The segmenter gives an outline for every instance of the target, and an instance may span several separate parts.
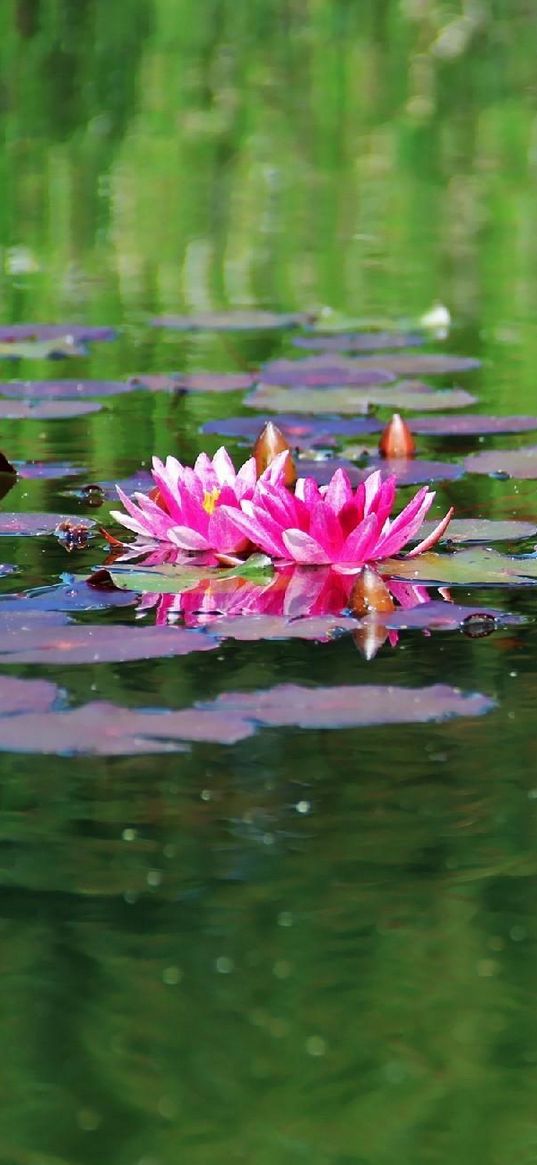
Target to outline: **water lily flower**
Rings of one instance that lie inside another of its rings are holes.
[[[158,457],[153,458],[152,471],[155,487],[148,495],[138,491],[130,499],[118,485],[117,492],[126,512],[112,510],[112,515],[118,522],[144,539],[170,543],[183,551],[200,553],[212,550],[224,553],[236,553],[246,550],[249,538],[230,520],[230,514],[252,498],[259,482],[275,490],[284,489],[289,452],[284,451],[275,457],[258,479],[255,458],[250,458],[237,472],[224,446],[213,457],[201,452],[192,468],[184,465],[171,455],[164,464]]]
[[[331,565],[341,572],[355,573],[364,565],[398,554],[419,532],[436,494],[424,486],[394,519],[390,517],[396,494],[396,478],[390,475],[383,483],[381,470],[373,471],[354,491],[345,470],[337,469],[327,486],[321,487],[311,478],[299,478],[293,492],[260,478],[252,496],[242,499],[239,508],[224,507],[228,519],[251,543],[277,561],[300,563],[304,565]],[[409,552],[408,557],[414,557],[435,545],[446,529],[453,513],[451,508],[434,530]]]

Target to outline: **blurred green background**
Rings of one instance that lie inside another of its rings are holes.
[[[527,1165],[537,1162],[535,984],[535,632],[521,642],[502,634],[485,641],[411,639],[398,653],[379,655],[366,679],[376,683],[431,683],[440,678],[497,696],[500,710],[482,722],[352,733],[269,733],[231,751],[198,747],[189,757],[106,761],[3,757],[0,820],[2,894],[0,900],[1,1165],[420,1165]],[[123,326],[117,344],[97,346],[88,360],[54,366],[54,374],[117,377],[146,370],[250,367],[281,350],[279,337],[164,336],[147,327],[150,315],[224,307],[329,308],[365,318],[414,319],[438,300],[449,305],[455,322],[452,345],[485,361],[476,383],[484,410],[535,412],[537,350],[537,21],[534,0],[5,0],[0,7],[0,321],[88,322]],[[207,658],[110,667],[51,669],[51,677],[83,701],[90,691],[127,703],[185,704],[228,687],[249,688],[283,680],[352,683],[367,676],[352,643],[231,645]],[[200,448],[199,422],[238,408],[241,398],[120,397],[97,416],[64,423],[2,422],[2,444],[11,457],[68,456],[96,478],[120,476],[171,444],[187,457]],[[66,563],[59,549],[28,543],[16,549],[26,585],[55,579]],[[465,488],[468,507],[490,516],[516,512],[512,484],[474,481]],[[65,507],[58,483],[18,484],[9,496],[11,508]],[[3,376],[51,376],[50,364],[5,363]],[[526,483],[520,516],[535,515],[534,488]],[[530,596],[509,605],[532,612]]]

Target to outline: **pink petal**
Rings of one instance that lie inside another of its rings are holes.
[[[325,565],[331,562],[330,556],[323,546],[303,531],[296,529],[290,529],[282,533],[282,539],[286,549],[292,558],[298,563],[314,565]]]
[[[182,549],[195,551],[211,549],[208,539],[201,534],[187,526],[172,526],[168,532],[168,537],[171,542],[181,547]]]
[[[380,470],[376,470],[365,479],[363,483],[365,493],[364,508],[364,516],[367,517],[370,512],[376,507],[375,503],[377,502],[382,483],[382,475]]]
[[[340,563],[357,564],[362,564],[368,561],[376,543],[378,530],[378,518],[373,512],[367,516],[353,532],[349,535],[340,552],[339,559]]]
[[[220,552],[235,553],[245,548],[247,544],[247,539],[243,532],[239,530],[229,514],[233,512],[231,507],[223,506],[215,509],[209,519],[207,539],[211,547]]]
[[[235,484],[235,493],[239,501],[246,497],[250,497],[255,489],[257,478],[257,472],[255,458],[251,457],[242,465],[237,474]]]
[[[268,514],[256,510],[249,513],[241,509],[225,508],[229,519],[239,532],[253,543],[256,548],[273,557],[280,558],[284,555],[285,550],[281,537],[281,529]],[[224,506],[218,509],[223,510]]]
[[[295,496],[309,507],[315,503],[321,496],[318,484],[313,478],[299,478],[296,483],[295,488]]]
[[[260,476],[259,480],[265,483],[279,486],[285,484],[285,472],[290,454],[290,450],[284,450],[276,456],[263,472]]]
[[[327,561],[336,561],[339,557],[343,541],[341,527],[338,517],[326,503],[325,499],[321,499],[316,503],[311,512],[309,527],[309,535],[325,548],[328,556]]]
[[[449,511],[432,532],[407,554],[405,558],[413,558],[422,553],[428,550],[438,542],[447,528],[454,512],[454,507],[451,507]]]
[[[311,567],[298,565],[292,569],[284,594],[283,613],[286,617],[295,618],[312,613],[312,609],[326,585],[327,579],[331,572],[329,567]]]
[[[221,446],[217,451],[212,460],[212,464],[217,480],[219,486],[229,485],[234,486],[236,477],[236,472],[232,461],[224,446]]]
[[[353,492],[348,474],[339,467],[335,472],[327,486],[324,495],[324,502],[335,514],[339,514],[340,510],[351,502],[353,498]]]

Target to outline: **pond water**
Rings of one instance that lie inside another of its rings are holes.
[[[0,1028],[4,1058],[0,1150],[1,1165],[177,1165],[299,1165],[528,1164],[537,1160],[535,978],[537,604],[534,583],[484,577],[482,557],[451,591],[456,604],[498,612],[486,625],[401,631],[373,652],[356,631],[299,639],[288,628],[265,634],[157,627],[158,608],[134,593],[89,588],[81,581],[108,558],[101,526],[121,536],[110,515],[113,482],[139,477],[155,452],[188,461],[225,443],[239,463],[252,442],[233,418],[270,417],[270,404],[255,412],[244,400],[267,362],[313,355],[292,342],[306,327],[180,330],[151,326],[154,318],[240,310],[312,314],[328,329],[414,331],[436,302],[450,306],[451,329],[372,362],[382,369],[402,355],[453,354],[481,361],[477,369],[424,377],[431,390],[465,389],[477,402],[450,417],[537,414],[537,261],[535,24],[530,4],[419,0],[302,1],[88,0],[15,0],[0,13],[2,78],[0,361],[1,448],[20,476],[5,477],[1,507],[0,698],[0,755],[1,929]],[[536,432],[435,434],[416,421],[417,456],[458,466],[458,479],[435,482],[437,519],[453,504],[458,517],[529,522],[524,540],[496,543],[502,554],[534,554],[537,494],[530,458],[502,470],[503,451],[537,445]],[[442,720],[445,692],[421,722],[374,724],[359,720],[399,719],[401,691],[439,684],[462,690],[456,715]],[[319,446],[343,456],[347,444],[377,447],[378,431],[347,436],[327,417]],[[161,709],[187,710],[156,755],[147,716]],[[97,523],[72,551],[51,532],[63,516]],[[14,324],[59,324],[58,335],[16,336]],[[87,345],[72,326],[118,330]],[[112,706],[74,720],[66,712],[96,701]],[[348,720],[333,692],[352,688]],[[284,684],[275,710],[258,694]],[[480,472],[465,458],[495,450]],[[146,711],[127,729],[126,709]],[[372,420],[392,415],[375,403]]]

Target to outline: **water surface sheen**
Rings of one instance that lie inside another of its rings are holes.
[[[54,680],[75,704],[101,698],[131,707],[184,708],[228,690],[246,691],[289,683],[419,685],[443,682],[493,697],[498,705],[488,716],[429,725],[335,730],[265,729],[231,748],[201,743],[176,755],[99,758],[2,753],[0,799],[0,1034],[3,1051],[1,1165],[395,1165],[529,1165],[537,1160],[535,977],[535,727],[537,631],[531,623],[482,638],[413,632],[366,663],[349,636],[331,643],[230,641],[208,653],[120,664],[1,667],[8,675]],[[460,378],[485,414],[536,412],[535,21],[527,3],[370,0],[248,0],[12,1],[0,13],[2,173],[0,324],[41,321],[119,326],[119,337],[71,360],[0,360],[1,379],[95,377],[109,382],[142,373],[247,372],[273,357],[299,355],[286,332],[189,333],[152,329],[151,317],[241,307],[298,312],[327,306],[349,317],[412,323],[437,300],[449,305],[455,325],[443,349],[480,358],[483,367]],[[1,445],[10,460],[67,462],[84,470],[78,478],[19,480],[2,502],[2,510],[66,512],[107,519],[68,491],[86,482],[123,480],[157,452],[191,460],[202,447],[215,451],[219,436],[199,433],[205,422],[246,412],[241,394],[145,392],[103,397],[101,411],[61,420],[3,419]],[[105,557],[99,537],[72,555],[48,536],[1,539],[2,561],[19,569],[0,578],[0,597],[57,582],[64,571],[86,573]],[[459,517],[537,518],[536,483],[471,476],[440,489],[438,508],[454,501]],[[535,591],[459,589],[456,599],[536,616]],[[419,440],[430,458],[519,445],[524,436]],[[133,624],[134,607],[72,614],[80,623]]]

